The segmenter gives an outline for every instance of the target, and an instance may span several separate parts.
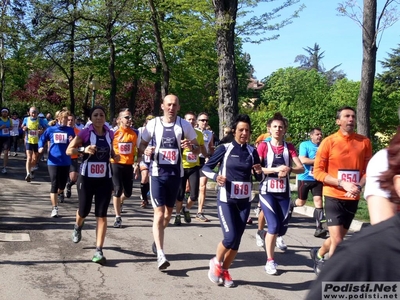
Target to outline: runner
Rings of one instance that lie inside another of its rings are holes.
[[[76,154],[75,155],[71,155],[71,165],[70,165],[68,181],[66,187],[66,198],[70,198],[72,194],[72,187],[77,181],[78,176],[79,172],[79,156],[80,155]],[[79,134],[80,130],[79,128],[75,126],[75,116],[71,113],[68,117],[68,121],[67,126],[73,128],[76,137]],[[60,202],[64,202],[64,194],[60,194],[62,198]]]
[[[25,178],[26,181],[29,182],[34,178],[34,172],[33,168],[35,168],[38,162],[38,145],[39,137],[43,132],[46,128],[46,126],[42,119],[38,118],[38,111],[36,107],[31,107],[29,110],[29,116],[24,118],[22,124],[22,128],[25,133],[25,144],[27,160],[26,161],[26,170],[27,174]]]
[[[142,139],[138,155],[139,159],[143,153],[148,157],[152,155],[153,159],[150,165],[150,190],[151,199],[154,210],[153,233],[155,241],[152,247],[154,253],[154,244],[157,250],[158,264],[158,270],[164,270],[171,265],[166,258],[164,252],[164,232],[170,220],[172,211],[176,201],[183,174],[181,148],[197,149],[198,145],[196,138],[196,133],[191,124],[177,116],[177,113],[180,108],[178,96],[172,95],[167,95],[163,100],[161,107],[163,111],[163,116],[154,119],[148,122],[142,134]],[[147,147],[150,141],[152,141],[152,146]]]
[[[132,195],[134,157],[136,153],[137,135],[131,128],[132,120],[132,114],[127,108],[119,113],[118,120],[119,128],[114,132],[113,149],[114,153],[118,156],[118,162],[111,158],[111,165],[113,173],[112,179],[114,188],[113,201],[114,210],[116,215],[113,228],[122,228],[121,208],[121,204]],[[136,173],[136,179],[139,174]]]
[[[69,111],[61,111],[58,115],[58,124],[47,128],[41,136],[38,144],[38,148],[39,153],[43,153],[45,145],[50,142],[48,153],[48,158],[47,162],[51,185],[50,196],[52,207],[51,217],[58,217],[58,202],[63,202],[64,196],[64,191],[68,178],[69,171],[71,163],[71,158],[66,154],[66,150],[70,142],[75,136],[73,129],[67,126],[68,120],[70,113]]]
[[[10,150],[15,150],[10,154],[14,157],[18,155],[17,153],[18,151],[18,143],[20,135],[19,131],[20,125],[21,127],[21,122],[18,116],[18,114],[17,112],[13,112],[12,115],[12,124],[13,126],[11,132],[10,130],[11,141],[11,145]]]
[[[268,129],[271,135],[271,140],[268,142],[263,142],[256,148],[263,167],[263,174],[266,175],[260,183],[259,191],[260,205],[268,226],[268,230],[266,234],[259,231],[258,235],[263,235],[262,238],[265,239],[265,246],[267,257],[267,261],[265,266],[265,270],[268,274],[273,275],[277,274],[277,265],[274,258],[274,253],[276,242],[278,236],[284,236],[288,227],[290,203],[290,193],[289,176],[291,172],[299,174],[304,172],[304,168],[298,157],[295,149],[293,145],[284,141],[284,137],[286,133],[288,125],[287,121],[279,112],[274,114],[273,118],[269,119],[267,123]],[[291,167],[291,161],[295,163],[296,167]]]
[[[8,154],[9,156],[10,144],[11,140],[10,133],[13,127],[13,123],[11,119],[9,117],[9,112],[8,108],[2,108],[1,110],[0,125],[0,154],[1,156],[1,151],[3,151],[3,167],[1,171],[2,174],[6,174],[7,172]]]
[[[400,214],[396,213],[396,208],[400,203],[400,154],[399,150],[400,140],[400,126],[390,142],[388,147],[376,153],[368,163],[366,179],[365,193],[368,203],[372,226],[364,228],[360,232],[345,240],[337,246],[334,256],[327,261],[318,277],[313,283],[306,299],[312,300],[321,298],[323,282],[351,282],[355,281],[366,282],[373,284],[379,282],[396,282],[400,277],[400,261],[395,259],[400,251],[400,241],[398,233],[400,228]],[[378,298],[385,298],[382,293],[380,297],[375,290],[364,299]],[[349,299],[350,292],[345,296]],[[369,293],[372,289],[364,291]],[[364,293],[358,295],[364,296]]]
[[[147,162],[143,159],[141,159],[139,165],[140,172],[141,176],[140,191],[141,189],[141,201],[142,199],[141,206],[142,208],[146,208],[149,204],[148,199],[150,189],[149,184],[149,167],[150,161],[147,161]],[[139,149],[140,145],[142,132],[149,121],[155,118],[153,115],[148,115],[145,120],[145,122],[142,127],[138,128],[138,137],[137,148]]]
[[[80,132],[69,145],[67,151],[68,155],[75,155],[79,153],[83,154],[83,160],[78,178],[77,185],[79,204],[79,208],[76,214],[76,221],[72,236],[72,242],[77,243],[82,239],[82,229],[85,219],[89,214],[91,209],[93,197],[94,197],[95,208],[94,213],[97,221],[96,232],[96,251],[91,261],[104,265],[107,261],[103,253],[103,248],[107,227],[107,212],[110,201],[110,196],[113,188],[112,181],[112,174],[110,164],[110,160],[112,153],[112,146],[113,134],[105,124],[106,116],[104,107],[98,106],[94,106],[90,111],[89,116],[91,121],[91,125]]]
[[[347,106],[339,109],[336,116],[336,123],[339,127],[338,131],[324,139],[318,149],[314,164],[314,178],[324,184],[323,190],[325,211],[329,233],[329,238],[325,240],[321,248],[311,248],[310,253],[311,257],[314,262],[314,271],[317,275],[323,266],[324,262],[324,255],[329,252],[329,257],[331,258],[337,246],[341,243],[349,228],[357,210],[361,191],[365,183],[365,178],[367,165],[372,155],[372,146],[369,139],[355,132],[356,116],[354,108]]]
[[[322,139],[322,133],[321,129],[316,127],[310,131],[310,140],[301,143],[299,149],[299,159],[303,164],[305,169],[304,173],[298,175],[297,179],[298,193],[298,198],[292,202],[294,207],[299,206],[304,206],[307,200],[309,191],[312,193],[315,208],[314,212],[314,216],[316,223],[316,230],[314,234],[315,237],[325,238],[328,231],[326,228],[326,221],[323,209],[322,194],[323,183],[315,180],[313,173],[315,157],[317,150]]]
[[[389,163],[393,164],[398,155],[398,149],[400,142],[400,126],[399,126],[395,135],[390,142],[388,147],[377,152],[371,159],[368,164],[366,172],[366,182],[364,194],[364,198],[367,200],[370,220],[371,225],[373,225],[393,217],[396,213],[400,211],[400,206],[389,199],[392,198],[393,191],[390,191],[392,180],[388,179],[381,181],[382,174],[388,174]],[[391,170],[394,169],[394,165],[390,165]],[[385,186],[384,190],[381,186]]]
[[[199,192],[200,174],[200,168],[199,153],[207,154],[204,145],[203,134],[199,130],[195,130],[198,137],[196,137],[199,147],[194,150],[190,149],[184,149],[182,158],[184,171],[184,176],[182,177],[182,181],[178,195],[176,203],[176,214],[175,218],[174,225],[181,225],[181,211],[183,212],[185,223],[190,223],[191,221],[190,209],[193,205],[198,199]],[[187,121],[194,127],[196,123],[196,117],[193,112],[189,112],[185,114],[185,120]],[[186,207],[182,205],[185,197],[186,187],[187,189],[187,183],[189,183],[190,196],[188,197]]]
[[[208,113],[203,112],[198,115],[197,122],[198,120],[197,126],[198,125],[197,129],[203,133],[204,145],[206,149],[207,153],[206,155],[200,154],[200,167],[202,167],[209,158],[214,152],[214,146],[213,135],[212,131],[206,129],[208,125],[209,120]],[[209,222],[208,218],[205,217],[203,210],[206,195],[207,177],[200,170],[200,186],[198,202],[198,212],[196,215],[196,220],[203,222]]]
[[[258,155],[255,149],[247,144],[247,142],[250,136],[251,124],[250,118],[246,115],[238,115],[232,127],[234,136],[234,140],[232,142],[220,145],[216,150],[214,154],[203,167],[204,174],[209,178],[217,182],[219,189],[217,198],[218,214],[224,238],[217,246],[216,256],[210,260],[208,276],[213,283],[222,284],[226,287],[233,287],[234,283],[228,270],[237,255],[242,236],[244,232],[251,207],[252,173],[253,169],[257,174],[261,174],[261,167]],[[220,165],[218,173],[212,171],[219,163]]]

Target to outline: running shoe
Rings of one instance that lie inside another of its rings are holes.
[[[71,196],[71,188],[70,184],[67,184],[66,187],[66,198],[70,198]]]
[[[65,198],[63,191],[62,193],[59,193],[58,196],[58,201],[59,203],[63,203]]]
[[[206,218],[204,214],[205,213],[200,212],[202,213],[197,213],[196,216],[196,220],[203,222],[210,222],[209,219]]]
[[[54,218],[58,217],[59,216],[58,213],[58,207],[56,206],[54,207],[53,208],[51,213],[51,217]]]
[[[175,216],[174,225],[179,226],[181,225],[181,216],[179,215],[177,215]]]
[[[13,157],[17,157],[15,156],[19,155],[15,152],[13,152],[12,155]]]
[[[318,275],[320,273],[325,262],[324,258],[319,259],[318,256],[318,248],[313,248],[311,249],[310,250],[310,256],[313,261],[314,265],[313,267],[314,271],[315,274]]]
[[[284,241],[283,238],[284,237],[278,236],[276,240],[276,247],[283,251],[287,250],[287,246]]]
[[[225,287],[230,288],[234,286],[234,283],[230,275],[228,270],[226,269],[225,268],[222,272],[222,277],[223,283]]]
[[[265,268],[266,273],[272,275],[276,275],[277,273],[277,268],[276,270],[277,264],[273,261],[275,260],[271,260],[266,263]]]
[[[1,171],[2,174],[6,174],[7,172],[6,168],[4,166]]]
[[[325,229],[321,228],[317,228],[314,234],[315,237],[321,238],[325,238],[327,235],[328,231]]]
[[[82,237],[82,233],[81,232],[83,225],[79,227],[79,226],[75,224],[74,227],[74,229],[72,235],[72,241],[75,243],[79,243]]]
[[[152,244],[152,251],[156,256],[157,254],[157,249],[156,244],[154,241]]]
[[[223,273],[221,264],[218,262],[217,261],[216,257],[215,257],[211,259],[209,263],[209,268],[208,277],[212,283],[221,284],[223,283]]]
[[[258,218],[261,211],[261,207],[258,206],[258,207],[254,209],[254,212],[257,218]]]
[[[184,221],[187,223],[191,223],[191,218],[190,211],[187,211],[185,207],[183,207],[182,210],[184,217]]]
[[[35,173],[33,169],[30,174],[30,178],[33,179],[35,178]]]
[[[39,169],[39,166],[37,165],[33,167],[32,170],[33,171],[35,171]]]
[[[122,228],[122,218],[120,217],[116,217],[115,220],[113,227],[116,228]]]
[[[158,258],[158,269],[161,271],[166,270],[170,265],[169,261],[166,259],[165,255],[160,255]]]
[[[258,230],[256,234],[256,245],[259,247],[264,247],[265,245],[265,241],[266,233],[268,233],[264,230]]]
[[[142,200],[141,204],[141,208],[146,208],[147,207],[149,203],[148,200]]]
[[[27,174],[25,178],[25,179],[27,182],[31,182],[31,175],[29,174]]]
[[[105,265],[106,261],[106,259],[101,250],[96,250],[96,251],[93,256],[92,261],[93,262],[97,263],[101,265]]]

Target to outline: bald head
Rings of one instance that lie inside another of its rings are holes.
[[[178,97],[174,95],[170,94],[170,95],[165,96],[161,105],[162,111],[163,109],[165,121],[170,122],[174,122],[176,118],[178,112],[180,108],[179,101]]]

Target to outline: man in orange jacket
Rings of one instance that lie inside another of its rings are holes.
[[[133,167],[135,155],[136,153],[137,135],[131,127],[132,121],[132,113],[128,110],[124,110],[119,113],[118,120],[119,128],[114,132],[113,149],[115,155],[119,157],[118,162],[111,158],[111,164],[113,172],[113,184],[114,186],[113,203],[116,216],[114,224],[114,228],[118,228],[122,227],[121,206],[123,200],[128,198],[132,195],[133,173]]]
[[[353,108],[347,106],[339,109],[336,116],[336,123],[339,127],[338,131],[323,140],[317,152],[314,164],[314,178],[324,183],[323,190],[324,204],[327,223],[330,237],[325,240],[321,248],[313,248],[310,252],[311,257],[314,261],[314,272],[318,275],[324,263],[324,255],[329,252],[329,257],[332,256],[337,246],[343,239],[350,227],[352,221],[357,210],[362,188],[365,184],[367,165],[372,156],[372,146],[370,140],[366,137],[359,134],[355,133],[356,118],[356,114]]]

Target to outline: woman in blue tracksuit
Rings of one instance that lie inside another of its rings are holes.
[[[218,147],[207,163],[203,166],[202,170],[207,177],[217,182],[219,186],[217,199],[218,213],[223,233],[224,238],[217,246],[216,256],[210,260],[210,269],[207,275],[211,281],[218,284],[224,284],[225,287],[232,287],[234,284],[228,270],[238,251],[241,239],[246,226],[246,222],[250,212],[252,188],[252,171],[258,174],[262,172],[259,157],[255,149],[247,144],[250,137],[251,125],[250,118],[246,115],[238,115],[232,127],[234,135],[234,140]],[[217,174],[212,170],[220,163],[219,171]]]
[[[58,217],[58,201],[63,202],[64,196],[64,191],[69,175],[69,170],[71,162],[71,157],[65,153],[70,141],[75,137],[75,134],[73,128],[67,126],[69,111],[63,110],[58,115],[58,122],[56,125],[48,127],[41,136],[38,145],[39,153],[43,153],[43,148],[47,142],[50,142],[48,153],[48,161],[47,159],[48,168],[51,184],[50,196],[52,207],[51,217]]]

